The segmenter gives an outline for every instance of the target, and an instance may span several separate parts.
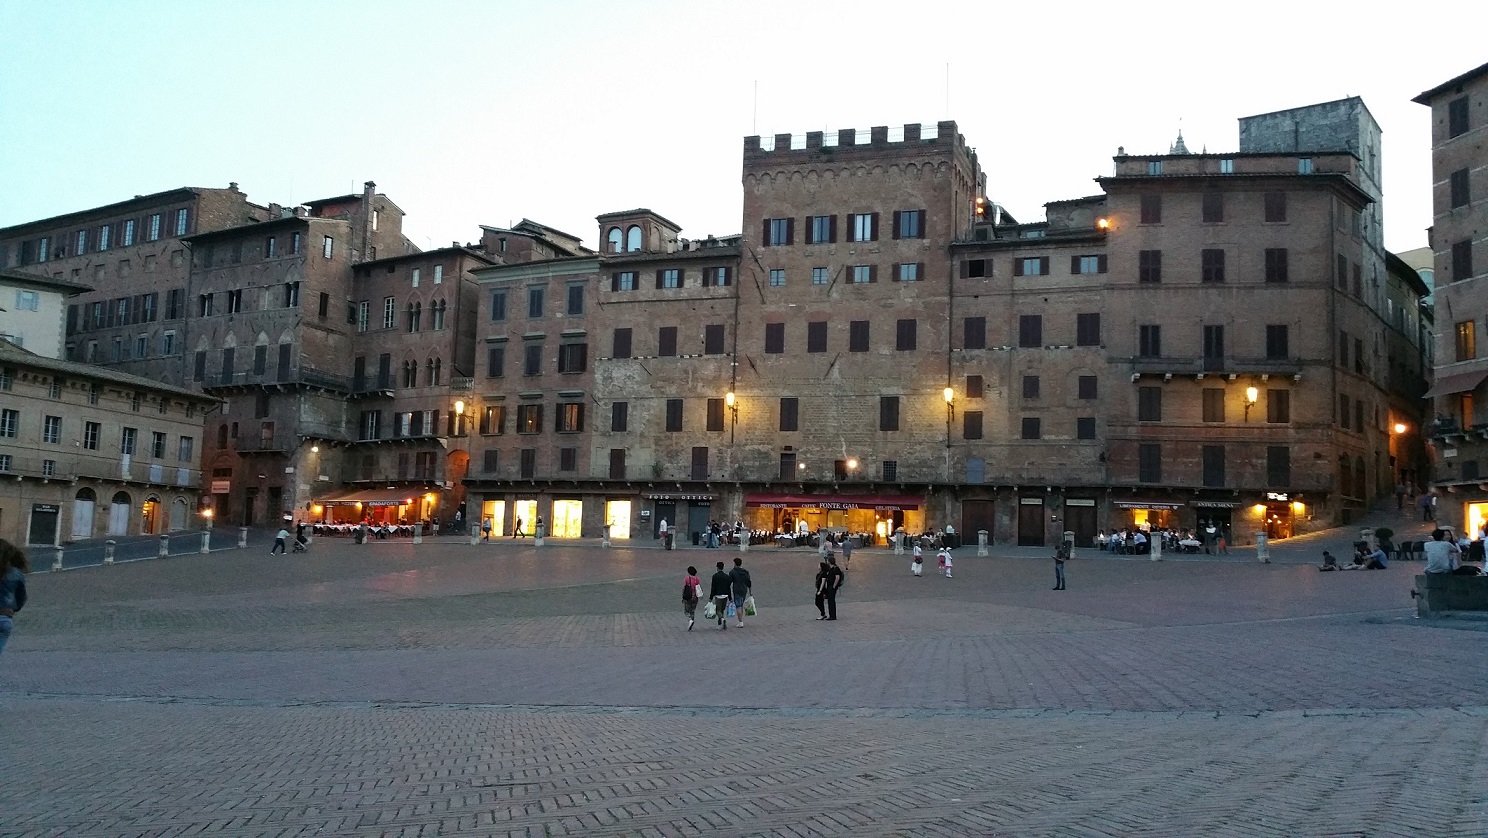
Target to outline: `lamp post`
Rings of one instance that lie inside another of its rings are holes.
[[[737,420],[738,408],[736,394],[731,390],[726,393],[724,401],[731,415],[730,428],[730,443],[733,444],[735,439],[735,431]]]
[[[1245,391],[1245,421],[1248,421],[1249,413],[1251,409],[1258,401],[1258,388],[1254,386],[1248,386]]]

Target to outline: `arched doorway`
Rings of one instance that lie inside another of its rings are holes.
[[[158,497],[154,495],[149,495],[142,504],[140,534],[154,534],[159,532],[160,518],[160,502]]]
[[[91,488],[85,487],[78,490],[75,496],[72,513],[71,536],[72,540],[86,539],[92,537],[97,498],[96,493]]]
[[[107,535],[123,535],[128,533],[128,525],[132,503],[130,496],[126,492],[120,491],[113,496],[109,512]]]
[[[178,497],[173,500],[171,507],[169,527],[170,531],[178,531],[187,529],[189,519],[189,508],[185,498]]]

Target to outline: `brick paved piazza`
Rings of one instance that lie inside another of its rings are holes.
[[[1,835],[349,834],[688,835],[1488,835],[1488,633],[1410,619],[1411,564],[1380,572],[1323,574],[1303,565],[1082,559],[1070,564],[1070,591],[1054,593],[1047,559],[961,556],[954,579],[911,577],[903,560],[884,553],[857,553],[836,624],[816,622],[809,597],[815,554],[758,549],[747,554],[763,613],[743,629],[682,631],[680,569],[734,556],[733,552],[457,544],[351,544],[320,541],[308,558],[227,553],[32,576],[32,599],[0,664]]]

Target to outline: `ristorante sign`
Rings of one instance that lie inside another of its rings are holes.
[[[890,511],[907,511],[918,510],[921,498],[906,496],[832,496],[792,495],[745,495],[745,506],[761,508],[778,509],[801,508],[807,509],[840,510],[868,509]]]

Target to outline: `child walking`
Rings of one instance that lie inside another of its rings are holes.
[[[694,628],[696,608],[700,598],[701,581],[694,566],[689,566],[684,580],[682,595],[684,606],[684,612],[688,620],[687,630],[690,631]]]
[[[945,578],[952,578],[953,558],[948,548],[942,548],[938,555],[938,562],[939,568],[943,571]]]
[[[914,577],[922,577],[923,569],[923,562],[921,553],[918,547],[916,547],[910,568]]]

